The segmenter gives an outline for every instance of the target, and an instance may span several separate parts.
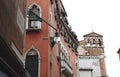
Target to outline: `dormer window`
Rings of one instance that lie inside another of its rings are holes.
[[[30,13],[30,11],[28,13],[28,21],[27,30],[40,30],[41,28],[41,22],[40,21],[34,14]],[[33,5],[30,10],[35,13],[36,15],[40,16],[40,9],[35,5]]]

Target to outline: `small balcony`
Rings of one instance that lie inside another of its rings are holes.
[[[73,72],[72,68],[68,62],[64,60],[61,60],[61,71],[67,75],[68,77],[72,77],[73,76]]]

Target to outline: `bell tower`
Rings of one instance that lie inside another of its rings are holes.
[[[100,55],[104,53],[104,51],[103,38],[102,40],[103,36],[94,32],[84,35],[84,40],[79,43],[88,51],[88,55],[91,56],[96,56]]]
[[[87,51],[86,54],[86,56],[98,56],[99,58],[100,67],[101,71],[101,77],[106,77],[107,76],[106,73],[105,63],[104,58],[105,58],[104,51],[103,37],[103,36],[97,33],[93,32],[89,33],[85,35],[84,36],[84,40],[80,41],[80,45]]]

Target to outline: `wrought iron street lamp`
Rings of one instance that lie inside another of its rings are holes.
[[[58,32],[56,28],[55,28],[50,24],[42,18],[35,13],[31,10],[29,8],[28,14],[32,16],[33,17],[29,17],[31,18],[34,17],[32,18],[37,18],[41,23],[43,21],[45,23],[56,31],[55,33],[54,40],[55,44],[56,43],[60,41],[60,37]]]

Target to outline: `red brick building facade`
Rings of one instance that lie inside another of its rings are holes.
[[[76,70],[77,72],[77,50],[78,42],[76,34],[72,30],[70,27],[66,17],[67,17],[67,15],[64,7],[61,1],[62,0],[41,0],[43,1],[37,0],[29,0],[28,3],[28,15],[26,27],[26,33],[25,48],[24,52],[25,60],[25,67],[28,71],[31,76],[32,77],[76,77],[77,75]],[[54,44],[54,42],[55,30],[56,29],[57,29],[57,33],[58,31],[60,36],[60,41]],[[33,11],[37,16],[42,18],[46,21],[44,22],[40,22],[41,20],[42,19],[38,18],[31,14],[29,10]],[[49,24],[51,24],[54,28],[56,28],[54,29],[50,27]],[[50,23],[46,24],[47,23],[45,22]]]

